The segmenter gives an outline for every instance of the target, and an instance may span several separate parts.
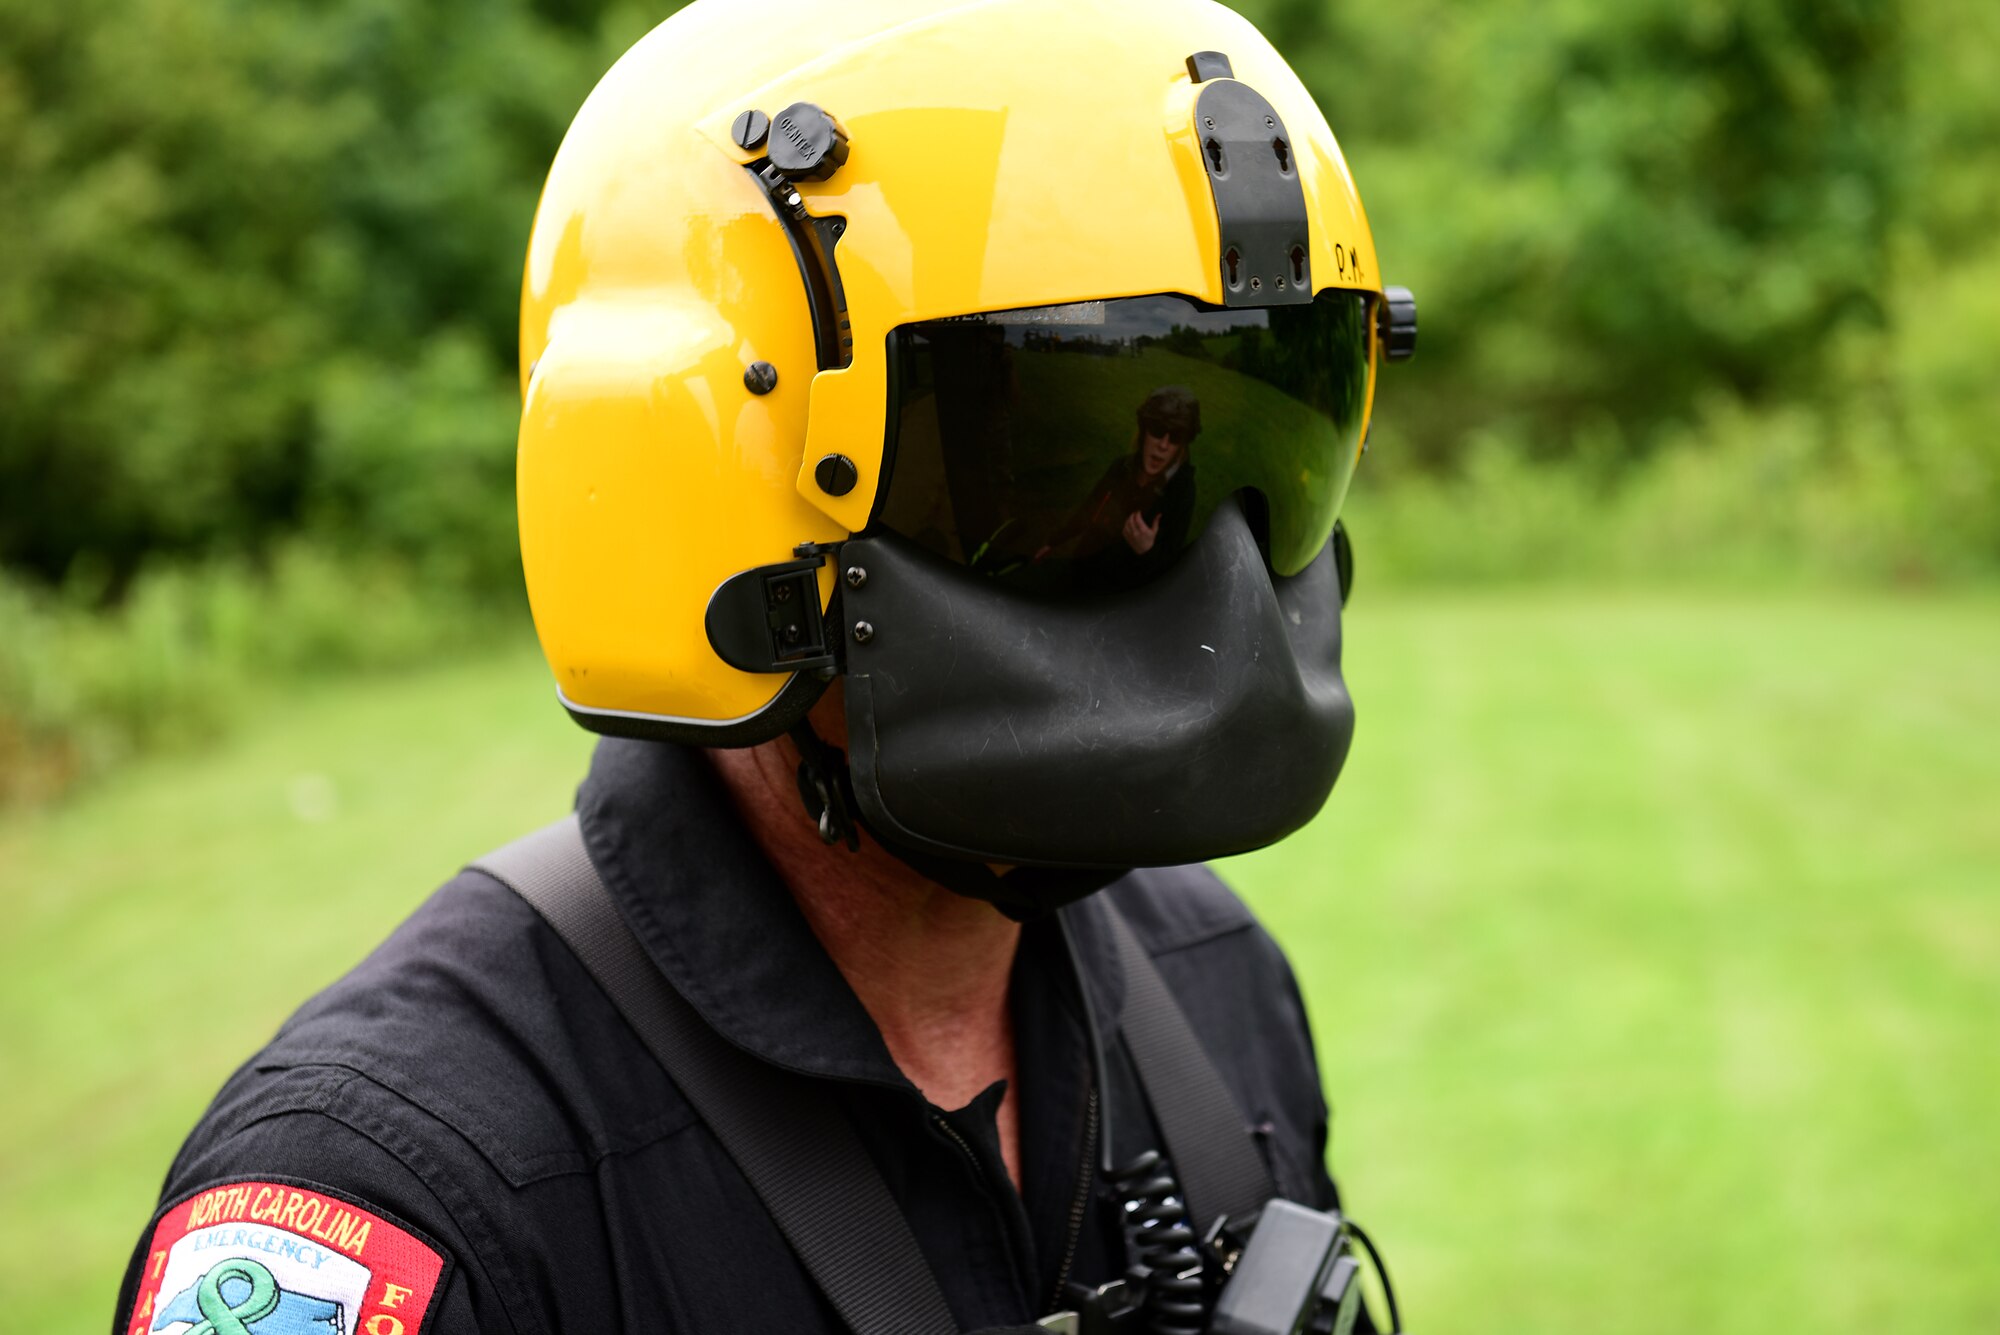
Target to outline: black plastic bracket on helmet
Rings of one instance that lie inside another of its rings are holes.
[[[1313,300],[1309,218],[1292,142],[1281,119],[1268,100],[1249,85],[1228,77],[1205,78],[1194,108],[1195,124],[1216,209],[1221,245],[1220,258],[1225,307],[1307,304]]]
[[[834,250],[848,222],[839,215],[818,216],[809,212],[795,181],[829,179],[847,159],[849,142],[846,133],[828,113],[810,103],[796,103],[781,111],[775,121],[752,109],[739,116],[732,133],[742,148],[767,148],[767,155],[744,164],[772,205],[791,244],[806,290],[819,370],[836,369],[852,364],[853,344],[847,304]]]
[[[750,568],[723,581],[712,594],[704,615],[706,635],[719,658],[744,672],[831,673],[838,669],[837,645],[819,608],[818,572],[828,550],[808,543],[799,549],[800,559]]]
[[[846,226],[846,218],[835,215],[820,217],[809,213],[795,184],[765,158],[745,165],[769,199],[793,249],[805,287],[819,369],[837,369],[852,363],[853,343],[847,305],[834,249]]]
[[[1416,298],[1409,288],[1391,285],[1385,288],[1383,301],[1378,305],[1378,337],[1386,359],[1392,361],[1406,361],[1414,356],[1418,332],[1418,315]]]

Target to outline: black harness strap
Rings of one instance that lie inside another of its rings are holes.
[[[958,1327],[900,1209],[839,1108],[811,1081],[793,1078],[730,1045],[707,1024],[665,979],[623,919],[587,855],[574,814],[470,864],[509,887],[535,908],[585,965],[736,1162],[811,1276],[855,1335],[956,1335]]]
[[[1107,902],[1108,914],[1128,987],[1120,1028],[1162,1133],[1198,1236],[1204,1237],[1216,1219],[1225,1216],[1240,1223],[1277,1194],[1270,1174],[1248,1131],[1248,1124],[1142,945],[1114,906]]]
[[[577,817],[572,815],[469,864],[519,894],[551,925],[608,995],[743,1172],[808,1272],[855,1335],[955,1335],[958,1328],[906,1220],[841,1111],[814,1082],[793,1077],[735,1048],[713,1030],[665,979],[619,912],[584,848]],[[1276,1194],[1270,1175],[1248,1134],[1245,1120],[1129,924],[1106,903],[1128,989],[1121,1030],[1161,1129],[1199,1235],[1221,1216],[1242,1220]]]

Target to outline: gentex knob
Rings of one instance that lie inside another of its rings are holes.
[[[829,114],[814,104],[799,102],[787,107],[772,119],[768,140],[768,156],[771,164],[790,180],[828,180],[850,155],[848,135]]]
[[[1379,309],[1378,322],[1378,336],[1386,359],[1392,361],[1407,360],[1413,356],[1417,340],[1418,326],[1416,299],[1409,288],[1389,285],[1384,290],[1384,299]]]

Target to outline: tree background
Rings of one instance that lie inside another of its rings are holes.
[[[0,800],[53,792],[143,746],[213,729],[216,699],[274,675],[409,662],[519,621],[512,491],[517,278],[540,181],[576,105],[615,56],[675,6],[600,0],[0,0],[0,205],[8,221],[8,262],[0,267]],[[1373,445],[1349,509],[1368,579],[1455,583],[1536,580],[1961,582],[2000,567],[2000,153],[2000,106],[1989,92],[2000,11],[1972,0],[1643,0],[1611,7],[1582,0],[1411,0],[1396,7],[1243,0],[1320,98],[1363,188],[1389,275],[1422,299],[1421,360],[1384,378]]]
[[[408,561],[426,578],[496,592],[514,585],[509,489],[518,268],[540,181],[572,111],[613,56],[672,7],[588,0],[88,0],[56,5],[0,2],[0,200],[10,224],[9,261],[0,272],[0,562],[13,577],[114,602],[153,564],[219,556],[262,558],[297,535]],[[1989,567],[2000,555],[1992,356],[2000,346],[1999,115],[1989,85],[2000,29],[1993,7],[1963,0],[1769,0],[1360,5],[1264,0],[1243,6],[1293,59],[1346,144],[1393,277],[1417,288],[1425,316],[1421,369],[1385,378],[1375,473],[1461,474],[1481,451],[1586,469],[1595,486],[1614,486],[1672,449],[1808,442],[1785,466],[1874,488],[1892,470],[1902,525],[1865,538],[1878,573],[1922,576]],[[1895,506],[1857,496],[1855,518],[1891,519]]]
[[[0,279],[0,799],[57,792],[136,749],[213,729],[216,700],[261,679],[420,659],[520,620],[511,495],[518,273],[540,180],[576,105],[615,56],[675,6],[614,0],[0,0],[0,201],[9,229]],[[1458,583],[1533,580],[1941,582],[1983,578],[2000,565],[2000,153],[2000,107],[1990,90],[2000,11],[1972,0],[1643,0],[1612,7],[1581,0],[1413,0],[1394,6],[1244,0],[1320,98],[1364,191],[1388,274],[1421,296],[1421,359],[1384,377],[1371,450],[1348,518],[1370,579]]]

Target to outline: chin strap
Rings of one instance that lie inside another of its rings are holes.
[[[789,731],[802,757],[797,776],[800,794],[807,814],[814,822],[823,842],[829,846],[844,842],[850,851],[859,850],[859,830],[847,797],[848,779],[844,759],[817,736],[807,719],[801,718]]]

